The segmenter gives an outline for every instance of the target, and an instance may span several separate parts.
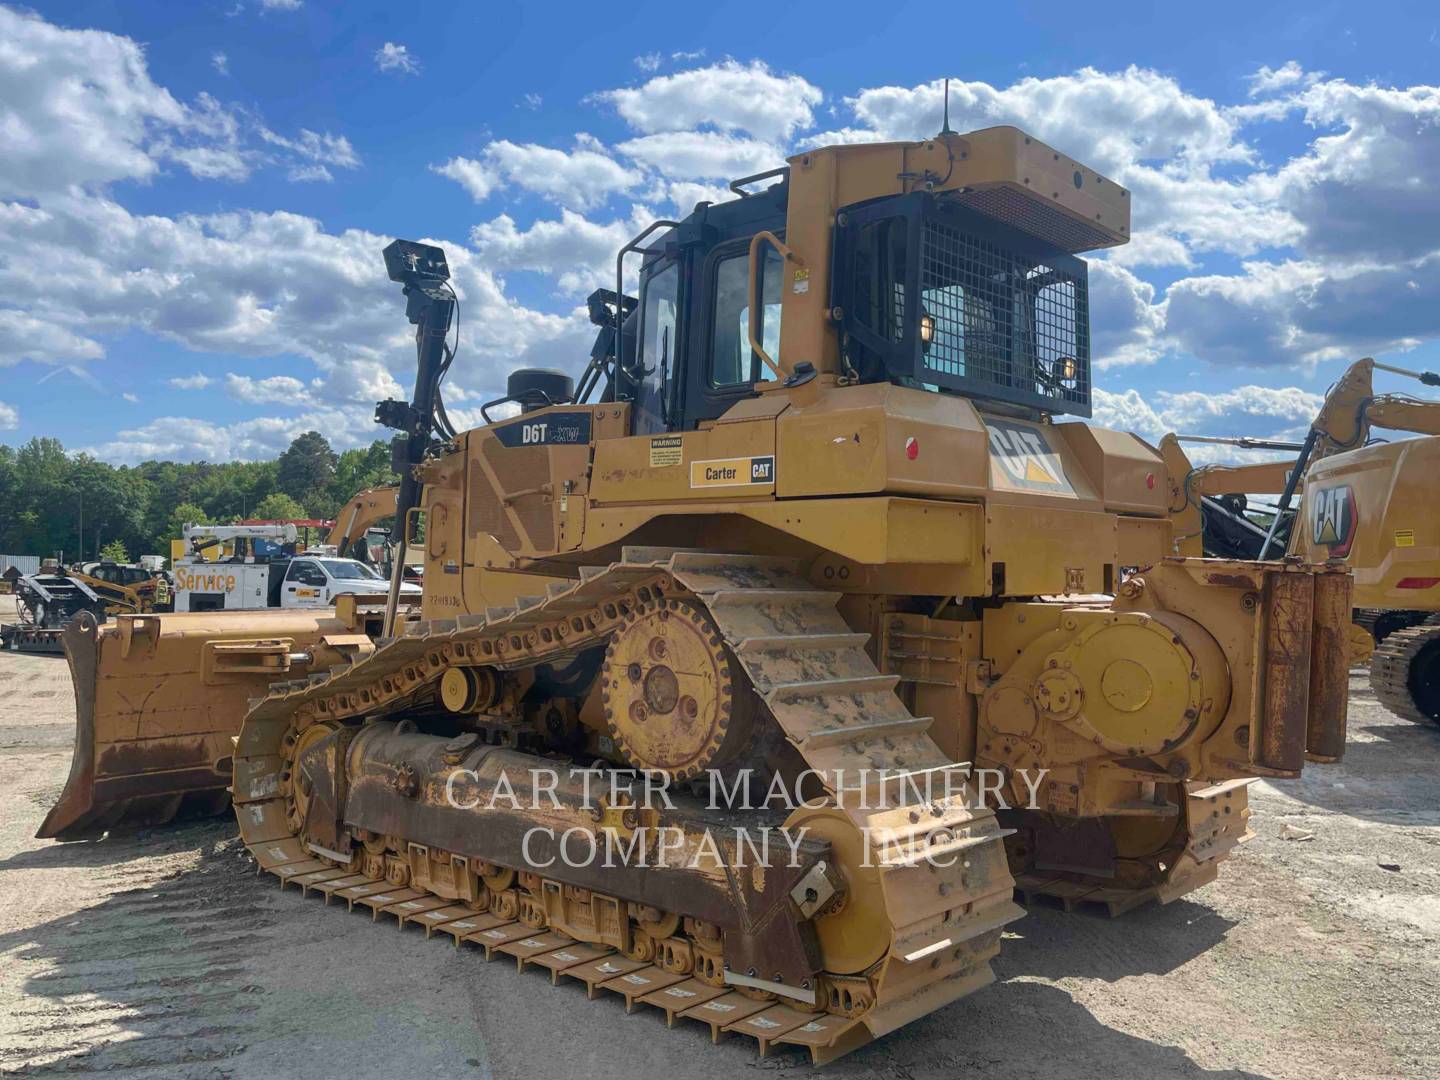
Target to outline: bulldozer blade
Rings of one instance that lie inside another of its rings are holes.
[[[347,652],[369,651],[368,639],[353,633],[327,611],[263,611],[123,616],[102,627],[89,613],[81,613],[62,633],[76,697],[76,732],[70,772],[63,792],[35,836],[69,841],[94,837],[114,829],[159,825],[181,814],[218,814],[230,806],[233,743],[250,698],[263,694],[269,683],[345,662]]]

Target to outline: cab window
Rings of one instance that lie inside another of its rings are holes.
[[[315,586],[323,586],[328,583],[325,574],[312,560],[298,560],[291,563],[285,580],[301,584]]]
[[[639,380],[634,402],[636,432],[663,431],[669,427],[664,396],[675,372],[677,306],[679,265],[673,264],[647,278],[644,289],[642,325],[636,374]]]
[[[709,384],[713,389],[752,384],[760,379],[760,361],[749,345],[749,277],[748,248],[722,259],[716,264],[711,359]],[[762,310],[760,314],[760,340],[767,353],[778,362],[781,316],[781,285],[783,277],[783,260],[775,249],[767,244],[760,262]]]

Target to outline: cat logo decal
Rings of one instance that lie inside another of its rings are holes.
[[[1312,539],[1316,545],[1328,548],[1331,558],[1345,558],[1348,554],[1356,531],[1357,517],[1355,496],[1349,484],[1318,489],[1314,494],[1312,521]]]
[[[1038,426],[1016,422],[985,418],[997,486],[1028,491],[1074,495],[1074,490],[1065,472],[1062,460],[1050,444],[1046,435]]]

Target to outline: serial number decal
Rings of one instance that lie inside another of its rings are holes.
[[[1075,494],[1060,458],[1039,428],[1030,425],[987,418],[986,423],[996,481],[1000,486],[1037,492]]]
[[[519,419],[493,428],[497,440],[507,448],[544,445],[585,445],[591,441],[592,415],[590,411],[548,413],[533,420]]]
[[[649,445],[649,464],[651,468],[677,466],[683,464],[683,441],[681,435],[663,435],[651,437]]]
[[[690,487],[697,488],[756,485],[770,485],[775,483],[775,455],[759,456],[691,462]]]

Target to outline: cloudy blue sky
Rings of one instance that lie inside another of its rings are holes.
[[[950,76],[956,128],[1014,122],[1133,190],[1134,243],[1091,261],[1098,420],[1154,437],[1167,430],[1278,435],[1301,431],[1325,389],[1349,360],[1368,353],[1410,366],[1440,366],[1440,59],[1440,10],[1433,4],[1352,3],[1155,5],[959,4],[582,5],[278,0],[76,0],[0,9],[0,442],[47,434],[116,462],[270,457],[300,431],[318,427],[340,448],[373,439],[372,402],[411,383],[413,354],[399,293],[384,277],[378,251],[394,235],[444,243],[463,299],[463,341],[449,396],[465,419],[522,363],[580,368],[591,342],[582,299],[608,272],[616,248],[647,222],[720,196],[726,178],[778,164],[787,154],[827,141],[924,137],[940,127],[940,79]]]

